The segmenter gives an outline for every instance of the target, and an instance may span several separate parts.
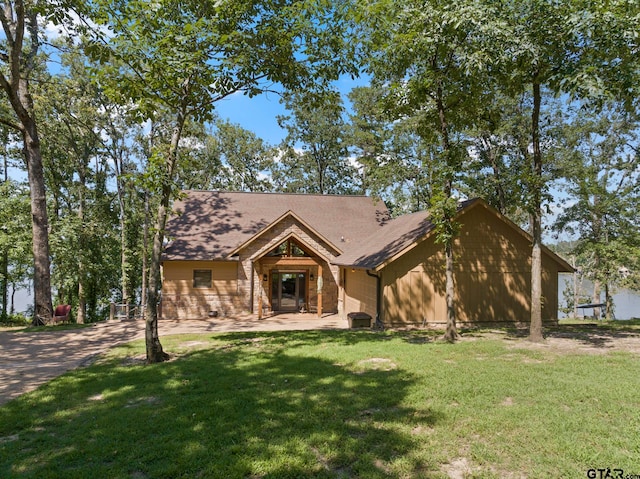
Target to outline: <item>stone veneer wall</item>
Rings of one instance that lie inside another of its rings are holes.
[[[252,243],[249,247],[240,253],[240,263],[244,269],[247,279],[251,278],[252,265],[249,258],[263,255],[275,248],[291,235],[305,245],[326,258],[334,259],[335,255],[333,248],[320,240],[310,231],[305,227],[298,224],[293,218],[288,217]],[[339,268],[321,260],[323,271],[323,311],[330,312],[337,312],[338,293],[337,280],[339,272]],[[270,301],[270,291],[265,290],[267,284],[263,282],[258,270],[253,276],[253,288],[254,294],[252,300],[253,311],[258,313],[259,295],[262,295],[263,310],[267,311]],[[317,266],[296,267],[292,266],[288,269],[292,271],[308,270],[314,274],[316,280],[310,283],[311,292],[309,300],[312,311],[317,305]],[[279,267],[264,266],[262,273],[270,274],[271,269],[277,269],[286,273],[287,267],[277,266]],[[249,282],[246,289],[252,289]]]
[[[193,294],[189,295],[173,295],[162,298],[162,319],[207,319],[213,314],[220,317],[232,317],[236,312],[245,310],[241,295],[226,295],[204,294],[200,295]]]
[[[172,319],[206,319],[217,312],[217,316],[228,316],[238,311],[244,311],[242,300],[249,294],[242,289],[243,271],[237,261],[168,261],[163,264],[163,277],[161,311],[163,318]],[[212,271],[212,282],[210,287],[203,287],[197,288],[193,286],[194,270],[205,269]]]

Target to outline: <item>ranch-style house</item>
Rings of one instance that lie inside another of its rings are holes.
[[[187,191],[174,206],[175,213],[168,224],[168,243],[164,251],[161,313],[163,318],[192,319],[253,313],[260,318],[281,312],[338,313],[345,318],[349,313],[364,312],[386,325],[437,325],[446,322],[444,254],[442,245],[435,242],[434,228],[427,212],[419,212],[392,219],[384,203],[371,197],[203,191]],[[527,323],[530,313],[531,237],[481,199],[460,202],[455,220],[462,226],[454,244],[456,315],[459,324],[501,323]],[[571,266],[547,248],[543,248],[543,320],[556,321],[558,311],[558,273],[572,271]]]

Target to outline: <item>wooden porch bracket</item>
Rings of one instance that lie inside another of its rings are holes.
[[[317,287],[317,311],[318,317],[322,317],[322,301],[323,279],[323,271],[322,266],[318,261]]]

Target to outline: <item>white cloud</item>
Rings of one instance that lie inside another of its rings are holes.
[[[182,137],[179,142],[179,147],[183,148],[187,148],[193,150],[202,150],[205,148],[205,144],[197,138],[193,137]]]
[[[106,26],[97,24],[88,18],[81,18],[74,10],[67,10],[67,22],[62,24],[56,24],[50,21],[45,24],[42,18],[39,18],[39,23],[44,25],[43,31],[47,39],[50,41],[61,38],[68,39],[75,39],[79,38],[79,31],[81,27],[86,27],[98,33],[103,36],[107,37],[111,37],[111,32]]]

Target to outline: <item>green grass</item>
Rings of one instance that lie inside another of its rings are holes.
[[[250,478],[352,477],[373,478],[446,478],[446,464],[464,464],[465,477],[502,478],[586,477],[588,468],[622,468],[627,473],[640,474],[640,358],[628,353],[591,354],[562,353],[550,348],[530,348],[518,338],[492,339],[480,338],[451,345],[433,340],[433,336],[422,332],[317,331],[303,332],[178,336],[163,338],[164,349],[178,355],[172,362],[148,366],[133,360],[143,353],[143,343],[137,342],[118,347],[89,368],[75,370],[0,408],[0,477],[30,477],[171,478],[175,477]]]

